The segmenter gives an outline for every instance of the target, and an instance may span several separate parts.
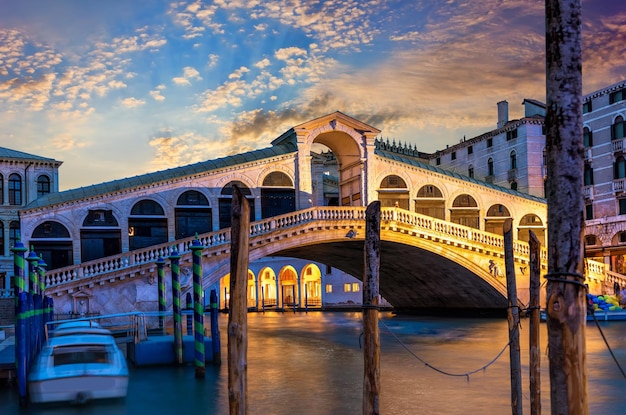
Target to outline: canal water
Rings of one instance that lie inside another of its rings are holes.
[[[380,413],[388,415],[453,415],[468,414],[499,415],[511,413],[509,350],[505,347],[508,340],[507,319],[461,319],[403,316],[381,312],[380,328],[381,346],[381,378]],[[279,313],[248,313],[248,413],[252,415],[349,415],[362,413],[363,363],[361,313],[339,312]],[[195,379],[194,366],[132,368],[128,396],[124,400],[92,402],[82,406],[62,405],[33,405],[20,409],[15,388],[0,386],[0,414],[72,415],[137,414],[178,414],[191,415],[228,414],[227,333],[227,314],[220,316],[223,364],[217,367],[207,366],[205,379]],[[603,333],[619,363],[626,369],[626,322],[602,322],[602,335],[593,322],[587,325],[587,363],[589,412],[593,415],[626,414],[626,381],[602,338]],[[549,369],[546,326],[541,324],[542,356],[542,413],[550,413],[549,386]],[[524,413],[529,413],[528,346],[528,320],[521,321],[521,344],[524,398]]]

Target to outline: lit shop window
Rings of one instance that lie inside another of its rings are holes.
[[[332,293],[333,289],[332,291],[332,284],[326,284],[325,288],[325,292],[328,293]]]

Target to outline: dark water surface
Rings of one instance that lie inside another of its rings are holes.
[[[382,312],[380,326],[381,348],[381,415],[511,414],[509,351],[508,347],[497,360],[483,370],[504,348],[508,340],[507,320],[500,319],[461,319],[397,316]],[[248,313],[248,415],[340,415],[362,414],[363,352],[360,347],[361,313],[334,312],[284,313]],[[227,333],[227,315],[220,315],[223,365],[206,367],[206,379],[196,380],[194,366],[132,368],[127,399],[105,402],[92,402],[82,406],[60,405],[32,405],[20,410],[16,388],[0,387],[0,414],[92,415],[115,414],[174,414],[187,415],[228,414]],[[595,324],[587,325],[587,363],[589,412],[593,415],[626,414],[626,380],[616,365]],[[620,364],[626,368],[626,322],[601,322],[602,330]],[[524,402],[524,413],[530,413],[528,394],[528,320],[522,320],[521,343]],[[546,326],[542,323],[542,413],[550,413]],[[475,370],[479,371],[467,377],[461,375]]]

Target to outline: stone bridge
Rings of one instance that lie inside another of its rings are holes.
[[[380,294],[399,311],[455,311],[504,312],[507,306],[503,240],[502,236],[422,215],[398,208],[381,208]],[[284,256],[319,261],[362,279],[364,259],[363,242],[365,235],[365,207],[325,207],[310,208],[250,223],[249,258],[251,262],[267,256]],[[54,298],[56,310],[82,296],[88,296],[100,312],[156,311],[156,261],[160,258],[167,260],[174,250],[181,255],[181,270],[190,268],[192,260],[190,246],[194,237],[46,272],[46,293]],[[202,252],[203,285],[206,290],[219,284],[219,280],[230,272],[230,228],[197,236],[204,248]],[[529,247],[527,242],[514,241],[515,269],[519,300],[522,307],[528,304],[529,270]],[[589,261],[586,265],[587,281],[591,286],[601,284],[605,278],[604,264]],[[547,254],[543,248],[540,255],[542,275],[547,271]]]

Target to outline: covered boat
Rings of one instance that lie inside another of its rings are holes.
[[[127,395],[129,372],[125,357],[109,331],[100,327],[79,327],[75,325],[65,331],[59,326],[54,335],[48,340],[37,358],[28,376],[28,389],[30,402],[37,403],[66,401],[80,403],[93,399],[122,398]]]

